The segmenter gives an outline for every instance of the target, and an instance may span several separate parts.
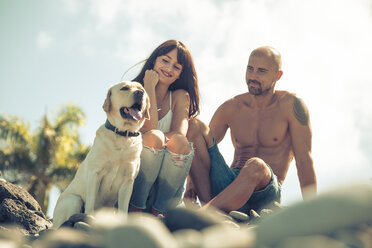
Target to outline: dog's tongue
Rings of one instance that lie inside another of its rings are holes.
[[[128,114],[132,116],[134,120],[138,121],[139,120],[142,118],[142,114],[138,109],[128,108]]]

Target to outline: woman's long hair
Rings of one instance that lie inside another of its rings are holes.
[[[200,113],[199,106],[199,92],[197,75],[195,69],[193,61],[191,54],[187,48],[182,42],[175,40],[168,40],[156,48],[149,57],[146,61],[143,67],[140,72],[133,80],[139,82],[143,85],[143,80],[146,70],[151,70],[154,66],[156,58],[160,56],[164,55],[168,53],[174,49],[177,49],[177,57],[178,63],[182,65],[182,70],[180,75],[178,79],[170,85],[168,89],[172,91],[179,89],[185,89],[189,94],[190,98],[189,117],[196,117]]]

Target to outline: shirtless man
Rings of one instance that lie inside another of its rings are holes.
[[[311,152],[311,141],[312,135],[308,110],[304,102],[291,92],[274,90],[276,82],[280,79],[283,73],[281,69],[281,54],[273,48],[265,46],[256,49],[250,54],[246,72],[246,80],[249,92],[238,95],[228,100],[219,107],[212,118],[209,127],[197,119],[190,120],[187,138],[194,143],[195,154],[190,173],[185,198],[193,198],[197,195],[206,208],[213,206],[227,212],[234,210],[247,212],[251,209],[258,211],[273,201],[280,201],[281,193],[281,186],[286,176],[291,161],[295,158],[298,176],[303,198],[307,196],[306,191],[316,195],[316,179]],[[230,128],[232,142],[235,150],[233,163],[230,168],[225,162],[216,145],[224,138],[228,128]]]

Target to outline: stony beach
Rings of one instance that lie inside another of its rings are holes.
[[[248,214],[235,211],[228,214],[216,210],[200,211],[190,208],[180,207],[172,209],[166,212],[163,217],[157,217],[144,213],[131,213],[127,216],[113,209],[101,209],[92,216],[81,214],[71,217],[69,223],[57,230],[51,229],[52,223],[41,211],[37,203],[20,187],[0,180],[0,247],[8,248],[19,247],[52,248],[63,247],[157,247],[191,248],[246,247],[365,247],[372,247],[372,185],[350,185],[323,193],[314,198],[284,207],[276,205],[270,206],[258,213],[252,211]]]

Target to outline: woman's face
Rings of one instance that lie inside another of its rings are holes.
[[[178,79],[182,71],[182,65],[178,63],[177,56],[177,50],[176,48],[174,49],[168,53],[160,56],[156,58],[153,70],[155,70],[159,75],[159,83],[162,83],[170,85],[171,84],[176,80]]]

